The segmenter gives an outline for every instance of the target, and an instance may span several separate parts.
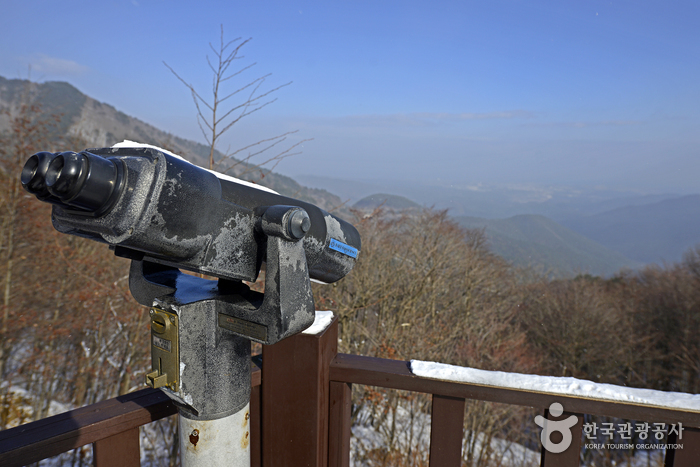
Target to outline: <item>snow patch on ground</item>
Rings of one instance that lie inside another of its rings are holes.
[[[34,419],[34,406],[36,402],[35,398],[29,392],[22,388],[14,386],[7,388],[7,395],[5,397],[8,401],[12,401],[11,405],[13,413],[8,417],[8,422],[6,428],[12,428],[29,422]],[[49,405],[45,418],[72,410],[70,406],[56,401],[51,401]],[[1,390],[5,392],[5,387]]]
[[[619,465],[619,467],[662,467],[664,464],[665,451],[654,450],[656,451],[642,451],[636,452],[630,461],[622,461]]]
[[[371,467],[379,464],[367,460],[366,456],[371,453],[383,450],[397,451],[412,457],[421,456],[427,465],[430,442],[430,428],[431,418],[429,414],[418,412],[412,413],[404,407],[398,406],[393,421],[390,413],[388,420],[379,428],[373,428],[372,423],[372,415],[368,406],[361,409],[356,422],[352,429],[350,460],[350,465],[357,467]],[[478,454],[490,446],[490,453],[491,465],[497,465],[503,467],[513,467],[536,466],[540,465],[540,454],[518,444],[502,439],[494,438],[489,442],[483,434],[479,433],[474,441],[474,452]],[[463,456],[468,441],[472,439],[471,432],[465,431],[463,439]]]

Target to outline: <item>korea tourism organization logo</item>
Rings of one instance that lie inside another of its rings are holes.
[[[571,429],[577,422],[577,418],[574,414],[564,420],[556,421],[547,419],[541,415],[537,415],[533,421],[542,428],[540,439],[545,450],[551,453],[556,454],[564,452],[572,443],[572,434]],[[550,405],[549,412],[553,417],[560,417],[564,412],[562,404],[555,402]],[[555,432],[559,432],[562,436],[562,440],[557,443],[552,442],[551,435]]]
[[[585,448],[590,449],[597,449],[676,450],[683,449],[683,444],[677,443],[663,443],[664,439],[668,436],[674,435],[677,441],[682,440],[683,427],[681,423],[668,425],[664,423],[633,423],[629,422],[616,424],[605,422],[600,424],[592,422],[583,424],[583,432],[586,438]],[[562,420],[550,420],[538,414],[534,419],[535,424],[542,428],[540,439],[545,450],[553,454],[561,453],[570,447],[573,441],[572,428],[577,422],[577,417],[572,415]],[[562,404],[555,402],[550,405],[549,414],[557,418],[562,416],[564,412]],[[556,432],[560,433],[562,438],[559,442],[552,441],[552,434]]]

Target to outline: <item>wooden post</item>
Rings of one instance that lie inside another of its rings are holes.
[[[261,467],[262,463],[261,458],[261,417],[260,392],[261,386],[257,385],[251,388],[250,409],[250,447],[251,467]]]
[[[671,450],[666,450],[665,467],[693,467],[697,466],[700,458],[700,429],[696,428],[688,428],[684,427],[680,440],[676,434],[668,435],[668,444],[681,444],[683,449]]]
[[[465,398],[445,396],[434,394],[432,398],[431,432],[429,466],[460,467],[462,458],[463,425],[465,406]]]
[[[350,441],[351,431],[352,387],[350,383],[338,382],[330,381],[330,388],[329,429],[329,454],[328,467],[349,467]]]
[[[335,317],[330,326],[318,335],[298,334],[271,346],[263,346],[262,384],[262,466],[267,467],[304,466],[327,467],[328,455],[329,375],[329,365],[337,353],[338,324]]]
[[[572,437],[571,445],[567,449],[560,453],[555,453],[547,452],[543,447],[541,453],[541,467],[578,467],[580,464],[580,458],[583,422],[583,415],[564,412],[560,417],[555,417],[550,414],[549,410],[545,410],[544,417],[550,420],[559,421],[567,419],[572,415],[577,418],[576,423],[570,428]],[[558,443],[562,438],[559,433],[553,433],[552,438],[553,442]]]
[[[96,467],[140,467],[140,451],[139,426],[128,430],[97,441],[93,443],[93,465]]]

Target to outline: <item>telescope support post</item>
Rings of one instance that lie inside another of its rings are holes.
[[[208,467],[225,464],[246,467],[250,466],[250,446],[251,340],[271,344],[302,331],[313,323],[315,314],[308,269],[301,239],[289,234],[288,225],[293,225],[295,214],[300,212],[299,208],[273,205],[262,217],[262,230],[266,235],[266,257],[265,294],[254,292],[243,282],[228,280],[208,280],[183,273],[175,268],[146,261],[133,260],[130,273],[130,290],[139,303],[151,305],[151,333],[152,371],[146,377],[147,385],[161,389],[178,405],[182,466],[187,467]]]
[[[247,467],[250,465],[250,418],[249,403],[242,410],[224,418],[212,420],[196,420],[188,418],[187,414],[179,411],[179,438],[181,453],[181,462],[183,467],[210,467],[224,465]]]

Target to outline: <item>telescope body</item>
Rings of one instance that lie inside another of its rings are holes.
[[[248,438],[251,341],[272,345],[311,326],[316,315],[310,278],[330,284],[344,277],[354,267],[360,248],[360,235],[352,225],[311,204],[283,196],[262,187],[200,168],[169,152],[153,147],[115,147],[73,152],[33,154],[25,164],[20,178],[24,188],[42,201],[52,203],[52,221],[56,230],[109,244],[117,255],[132,259],[128,285],[136,301],[151,308],[151,371],[145,374],[145,384],[163,390],[178,406],[182,463],[189,467],[212,464],[224,459],[243,465],[249,463],[250,449],[238,440]],[[266,262],[265,293],[256,292],[240,281],[256,281],[262,262]],[[183,273],[180,268],[220,278],[216,281]]]
[[[277,194],[264,188],[198,167],[173,154],[151,147],[125,148],[89,149],[80,153],[37,153],[28,160],[22,172],[22,185],[40,200],[53,203],[52,222],[57,231],[89,238],[112,245],[118,255],[214,276],[222,279],[255,281],[265,258],[267,236],[263,231],[263,225],[282,225],[280,235],[302,241],[310,278],[327,283],[335,282],[346,275],[355,264],[360,247],[360,235],[351,224],[311,204]]]

